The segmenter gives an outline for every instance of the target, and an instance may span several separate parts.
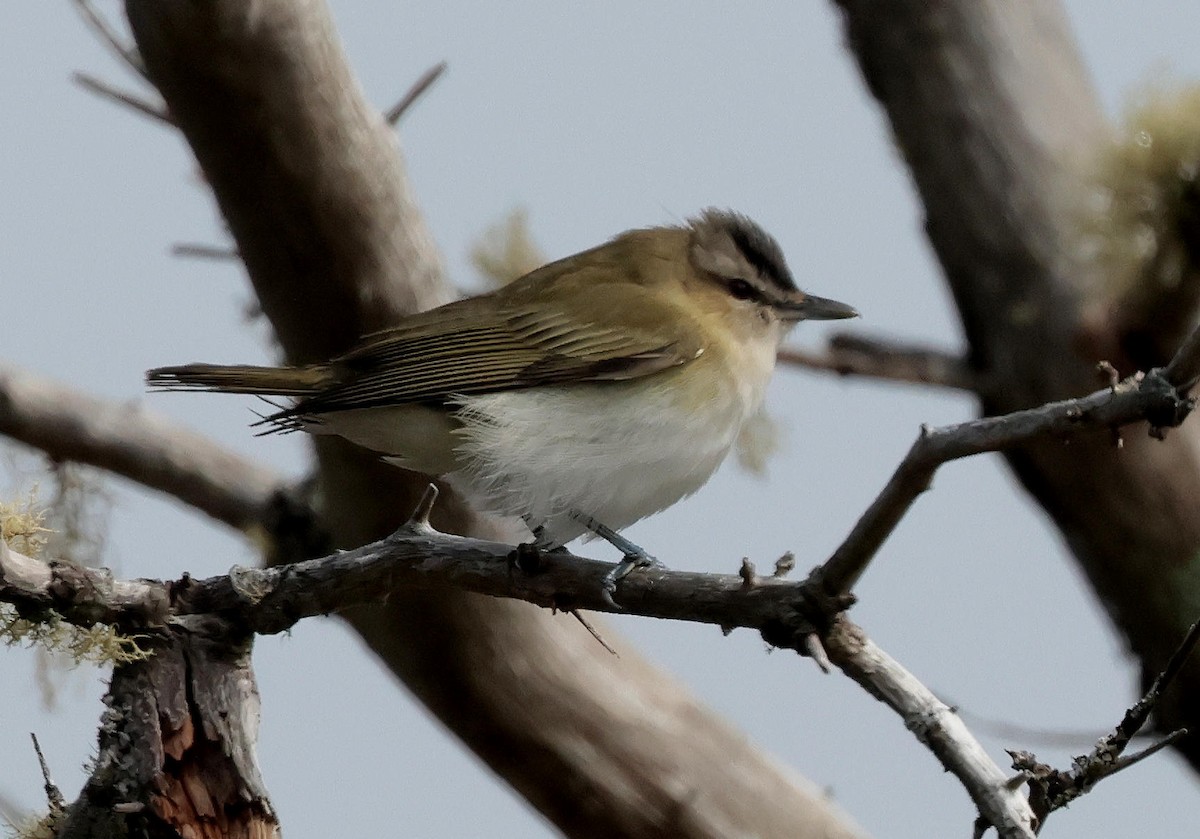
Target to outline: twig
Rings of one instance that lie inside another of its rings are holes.
[[[843,333],[832,337],[824,354],[795,348],[782,348],[776,356],[780,363],[831,372],[844,376],[854,375],[893,381],[937,386],[978,392],[982,385],[979,375],[971,369],[963,358],[935,348]]]
[[[1051,812],[1063,808],[1092,789],[1100,781],[1134,765],[1181,739],[1187,733],[1186,729],[1175,730],[1136,754],[1125,756],[1124,752],[1138,731],[1144,726],[1166,689],[1177,676],[1200,639],[1200,621],[1193,624],[1167,664],[1141,699],[1129,708],[1113,732],[1100,739],[1089,754],[1075,757],[1069,770],[1057,770],[1042,763],[1030,752],[1012,751],[1013,767],[1027,774],[1031,792],[1030,802],[1042,825]]]
[[[36,734],[32,733],[30,735],[39,763],[44,783],[44,789],[51,813],[56,814],[60,813],[65,809],[66,803],[63,795],[51,778],[48,764],[41,749]]]
[[[234,248],[216,246],[193,243],[178,243],[172,247],[171,251],[173,256],[218,260],[240,260],[240,253]]]
[[[386,112],[385,118],[390,125],[395,126],[407,111],[442,75],[448,68],[447,62],[442,61],[425,71],[412,85],[400,100]]]
[[[88,25],[122,62],[127,65],[143,78],[150,81],[140,56],[134,48],[125,44],[107,22],[94,8],[90,0],[74,0],[77,8]]]
[[[1073,729],[1053,729],[1021,724],[976,713],[952,701],[942,693],[940,698],[955,709],[956,713],[974,730],[992,738],[1010,741],[1019,741],[1066,750],[1087,748],[1096,742],[1100,735],[1099,730]]]
[[[73,80],[82,87],[93,93],[127,107],[164,124],[174,126],[174,121],[167,112],[164,105],[156,105],[132,94],[121,90],[97,78],[85,73],[76,71],[72,76]]]
[[[943,463],[977,454],[1010,448],[1042,436],[1057,434],[1066,435],[1090,429],[1114,427],[1146,419],[1153,429],[1181,424],[1194,405],[1177,390],[1175,379],[1158,370],[1142,376],[1133,376],[1117,385],[1081,398],[1052,403],[1040,407],[934,429],[924,428],[886,485],[824,567],[825,583],[833,593],[850,591],[880,547],[921,493],[928,489],[934,473]],[[1184,344],[1189,353],[1200,352],[1200,341]]]

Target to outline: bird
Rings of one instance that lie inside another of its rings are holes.
[[[146,375],[150,388],[213,391],[290,399],[290,403],[260,420],[268,433],[295,431],[337,435],[377,453],[396,466],[443,478],[480,510],[525,520],[537,549],[555,551],[579,536],[602,537],[624,555],[604,580],[607,594],[631,571],[658,562],[619,531],[697,492],[732,450],[743,424],[760,410],[782,338],[800,321],[857,317],[854,307],[799,290],[776,240],[746,215],[710,207],[682,224],[632,229],[601,245],[545,265],[498,289],[408,316],[325,363],[279,367],[198,363],[152,369]]]

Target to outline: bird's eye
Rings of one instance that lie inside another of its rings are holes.
[[[755,290],[753,286],[745,280],[739,279],[733,279],[728,281],[728,290],[732,296],[738,299],[745,300],[755,297]]]

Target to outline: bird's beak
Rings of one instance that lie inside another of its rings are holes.
[[[854,307],[838,301],[813,295],[800,293],[792,299],[782,303],[779,307],[781,315],[791,321],[810,320],[832,320],[858,317],[859,313]]]

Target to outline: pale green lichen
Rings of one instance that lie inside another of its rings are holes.
[[[1145,283],[1149,292],[1177,286],[1193,268],[1181,231],[1186,224],[1196,225],[1198,178],[1200,174],[1200,85],[1149,88],[1137,97],[1112,142],[1103,149],[1096,162],[1096,187],[1083,223],[1085,253],[1097,263],[1111,295],[1120,295]]]
[[[37,647],[48,652],[62,655],[74,663],[127,664],[147,658],[152,653],[140,644],[147,637],[123,635],[110,626],[100,624],[85,628],[76,626],[64,620],[60,614],[48,609],[34,618],[20,616],[15,606],[0,603],[0,641],[9,646]],[[15,502],[0,502],[0,535],[8,549],[29,557],[37,557],[46,546],[50,532],[43,524],[46,514],[37,507],[37,493],[34,489],[22,500]]]
[[[533,240],[529,227],[527,211],[519,207],[510,212],[505,218],[488,228],[479,238],[470,250],[470,259],[475,267],[492,288],[503,286],[545,264],[547,259]]]
[[[51,531],[44,526],[46,515],[37,505],[37,488],[30,490],[26,498],[15,502],[0,501],[0,538],[13,550],[28,556],[37,556],[45,546]]]
[[[140,643],[147,640],[147,636],[127,636],[108,625],[98,624],[85,628],[69,623],[53,610],[48,610],[35,620],[20,617],[12,605],[4,604],[0,606],[0,641],[9,646],[37,647],[51,653],[63,656],[75,664],[121,665],[147,659],[153,652]]]

